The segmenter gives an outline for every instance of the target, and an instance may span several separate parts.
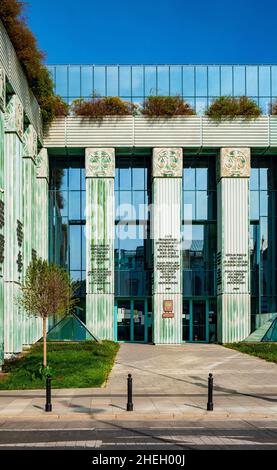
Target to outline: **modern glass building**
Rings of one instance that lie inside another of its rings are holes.
[[[138,104],[150,95],[180,95],[196,109],[197,115],[150,119],[140,114],[127,116],[107,116],[100,120],[72,115],[57,118],[47,130],[42,128],[39,108],[28,86],[4,29],[0,24],[0,334],[1,358],[21,351],[23,346],[38,340],[41,335],[40,324],[20,311],[15,299],[28,264],[33,256],[40,256],[64,267],[79,284],[77,314],[91,332],[100,338],[118,341],[165,344],[179,344],[183,342],[230,342],[243,340],[267,322],[277,310],[277,259],[276,240],[277,218],[277,117],[269,115],[270,106],[277,96],[277,65],[49,65],[57,92],[69,102],[80,97],[88,99],[93,95],[118,96]],[[254,120],[235,119],[215,122],[204,116],[204,110],[213,99],[221,95],[250,96],[261,106],[264,115]],[[4,53],[3,42],[10,52]]]
[[[196,110],[197,114],[202,114],[209,104],[218,96],[248,96],[254,99],[266,115],[270,105],[277,95],[277,65],[271,65],[147,65],[52,65],[48,67],[54,80],[56,93],[60,95],[69,103],[79,98],[89,99],[93,93],[102,96],[119,96],[129,101],[139,104],[149,95],[180,95]]]

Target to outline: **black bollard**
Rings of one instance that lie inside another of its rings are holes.
[[[210,372],[208,380],[208,396],[207,411],[213,411],[213,376]]]
[[[133,411],[133,407],[132,392],[132,375],[130,374],[128,374],[127,383],[127,390],[128,398],[127,407],[127,411]]]
[[[52,412],[51,395],[51,380],[52,380],[50,376],[48,374],[46,381],[46,399],[45,412]]]

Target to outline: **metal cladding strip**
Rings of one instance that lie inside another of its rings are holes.
[[[223,149],[227,151],[219,157],[223,163],[220,170],[221,174],[217,187],[218,191],[218,314],[218,337],[220,342],[226,343],[245,339],[250,334],[250,266],[249,243],[249,183],[250,161],[250,150],[241,148],[237,149]]]
[[[91,148],[86,148],[86,252],[87,256],[86,267],[87,271],[86,280],[87,303],[86,312],[86,323],[88,327],[95,335],[101,339],[114,339],[114,204],[114,185],[115,163],[115,153],[113,148],[103,148],[99,149]]]
[[[181,257],[181,223],[182,201],[182,148],[154,148],[153,153],[153,179],[152,188],[153,194],[152,231],[154,258],[153,306],[154,318],[154,344],[176,344],[182,342],[182,280]]]
[[[222,328],[220,337],[217,339],[223,343],[230,343],[240,341],[246,338],[250,333],[250,294],[237,294],[236,296],[232,294],[224,294],[218,296],[218,314],[219,324]],[[242,321],[244,316],[246,321]]]
[[[37,186],[36,197],[36,206],[38,209],[36,212],[36,240],[35,244],[38,257],[48,260],[48,252],[49,222],[48,218],[49,192],[49,167],[48,154],[47,150],[44,148],[40,150],[40,151],[36,159],[36,182]]]
[[[29,159],[23,157],[23,217],[24,229],[23,252],[23,277],[24,277],[28,266],[31,260],[31,229],[30,231],[31,221],[30,213],[31,207],[31,203],[30,192],[32,191],[31,182],[31,165]],[[31,318],[24,314],[23,325],[23,344],[27,345],[31,343],[29,339],[30,335],[30,324]]]
[[[270,116],[270,146],[277,146],[277,116]]]
[[[148,118],[144,116],[131,116],[105,117],[101,119],[73,116],[56,118],[44,134],[44,141],[45,147],[54,148],[68,147],[74,148],[112,146],[116,148],[121,147],[142,147],[169,146],[198,148],[203,147],[216,148],[224,146],[242,146],[266,148],[270,145],[277,146],[277,117],[262,116],[256,119],[248,120],[243,120],[239,118],[231,120],[225,120],[220,122],[201,116],[185,116],[166,118]]]
[[[7,77],[14,91],[19,97],[24,107],[24,109],[30,121],[33,125],[37,132],[40,140],[42,143],[43,136],[41,114],[39,106],[37,101],[29,87],[27,80],[17,57],[13,46],[1,20],[0,21],[0,64],[4,69]]]
[[[0,108],[0,368],[4,361],[4,284],[3,277],[4,247],[5,240],[4,237],[4,216],[5,212],[4,203],[4,113]]]
[[[5,71],[7,76],[9,75],[9,53],[11,45],[11,42],[2,23],[0,19],[0,62]]]
[[[23,147],[22,142],[14,126],[14,131],[8,126],[9,131],[5,133],[5,157],[4,164],[5,186],[5,193],[4,197],[5,205],[5,249],[4,272],[4,307],[5,329],[5,353],[12,354],[22,351],[22,314],[16,300],[16,298],[19,293],[19,287],[22,277],[22,244],[23,240],[22,209],[22,153]]]
[[[33,257],[36,256],[35,241],[36,220],[35,219],[35,199],[36,183],[35,160],[37,153],[37,135],[32,125],[29,125],[24,133],[23,142],[23,212],[24,237],[23,242],[23,277]],[[32,316],[30,316],[26,313],[23,320],[23,344],[28,345],[33,343],[36,339],[36,326],[37,320]]]
[[[81,117],[74,117],[70,116],[66,118],[66,147],[106,147],[110,146],[115,147],[131,147],[134,145],[133,138],[133,116],[111,116],[100,119]]]
[[[37,256],[48,261],[48,250],[49,228],[48,206],[49,204],[49,167],[48,154],[46,149],[42,148],[36,158],[36,164],[34,178],[34,186],[36,189],[32,196],[35,199],[33,217],[33,229],[35,233],[34,242],[34,249],[36,250]],[[42,335],[42,323],[40,318],[35,319],[34,340],[38,340]]]
[[[269,116],[262,116],[256,119],[247,120],[243,119],[224,120],[219,122],[202,116],[203,126],[203,138],[202,147],[237,146],[262,147],[266,147],[270,145],[269,138]]]
[[[134,146],[141,147],[153,147],[160,146],[193,147],[193,146],[200,147],[201,145],[201,118],[197,116],[172,117],[168,118],[148,118],[144,116],[134,116],[135,136]]]
[[[48,198],[43,200],[40,198],[39,194],[43,187],[46,186],[46,191],[44,192],[48,195],[48,181],[43,181],[43,179],[37,179],[37,169],[35,161],[33,180],[33,184],[34,190],[32,193],[33,202],[32,205],[32,232],[33,248],[37,257],[41,256],[39,251],[41,243],[45,244],[48,252]],[[38,340],[42,335],[42,323],[40,317],[34,319],[35,321],[35,340]],[[41,236],[41,228],[42,224],[38,220],[41,216],[46,224],[46,229],[43,236]],[[42,256],[43,259],[48,259],[48,256]],[[42,208],[44,203],[45,205],[43,210]],[[47,212],[44,215],[44,209]]]
[[[52,123],[52,124],[45,129],[44,136],[44,146],[47,148],[54,147],[56,148],[61,147],[63,148],[67,146],[66,139],[66,126],[67,118],[63,117],[57,117]]]
[[[92,294],[88,293],[86,296],[86,310],[87,314],[86,319],[86,325],[89,330],[97,337],[102,340],[114,340],[114,294]],[[88,319],[88,313],[90,316]]]

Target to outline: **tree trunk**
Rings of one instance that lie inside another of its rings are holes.
[[[46,326],[47,320],[44,316],[43,321],[43,366],[46,367],[47,365],[47,339],[46,341],[47,335],[47,331]]]

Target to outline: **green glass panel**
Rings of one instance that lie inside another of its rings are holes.
[[[265,335],[262,339],[262,342],[277,342],[277,316],[274,321],[272,323],[270,327]]]
[[[48,332],[47,337],[47,341],[71,341],[75,342],[82,341],[97,341],[96,337],[92,334],[82,322],[74,313],[65,317],[59,322]]]

